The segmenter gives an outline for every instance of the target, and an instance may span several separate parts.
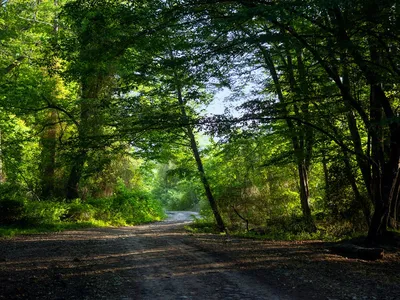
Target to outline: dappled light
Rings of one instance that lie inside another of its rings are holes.
[[[8,283],[0,287],[0,294],[14,295],[18,298],[25,298],[27,292],[33,290],[29,286],[36,286],[34,297],[49,297],[55,299],[67,292],[72,298],[77,297],[97,298],[101,296],[111,299],[126,297],[133,299],[176,299],[180,297],[188,297],[192,299],[202,299],[206,294],[211,299],[222,299],[235,296],[239,299],[270,299],[283,296],[287,298],[318,294],[317,290],[327,285],[338,288],[331,296],[341,297],[355,291],[353,287],[348,288],[341,283],[343,276],[359,283],[358,295],[376,295],[375,285],[366,288],[364,278],[373,278],[380,281],[380,285],[389,289],[394,295],[399,291],[390,282],[400,265],[396,254],[387,254],[385,260],[378,262],[370,262],[348,259],[331,253],[322,241],[268,241],[245,239],[232,236],[205,234],[190,235],[181,227],[187,224],[187,220],[176,221],[171,218],[166,221],[133,227],[98,228],[64,232],[53,234],[29,236],[0,241],[0,280]],[[53,282],[51,296],[46,295],[49,280]],[[277,291],[278,286],[288,287],[287,291]],[[259,296],[266,293],[271,296]],[[331,294],[330,287],[326,292]]]
[[[65,0],[0,0],[0,299],[87,299],[202,300],[317,299],[386,300],[400,299],[400,21],[400,2],[391,0]]]
[[[44,285],[50,278],[70,290],[72,297],[78,293],[85,297],[96,297],[96,295],[107,295],[114,299],[127,292],[134,299],[164,299],[162,295],[171,288],[175,290],[171,299],[187,295],[200,300],[204,292],[217,295],[215,299],[236,293],[253,299],[247,290],[238,287],[242,278],[237,275],[236,263],[216,259],[200,249],[188,244],[187,235],[181,228],[177,230],[184,222],[179,223],[170,221],[158,224],[144,225],[136,227],[97,229],[37,236],[26,241],[2,240],[0,255],[4,261],[0,267],[0,281],[12,283],[0,287],[0,294],[13,294],[22,297],[26,283]],[[125,290],[132,280],[135,286],[140,286],[139,290],[129,291]],[[45,290],[38,289],[36,297],[44,296]],[[96,285],[97,290],[84,290],[92,285]],[[58,292],[56,288],[52,297],[56,298]],[[9,252],[5,249],[15,249]]]
[[[395,254],[388,253],[385,259],[379,262],[369,262],[349,259],[333,254],[319,241],[265,241],[246,239],[223,235],[200,234],[189,236],[182,227],[186,221],[168,221],[133,227],[87,229],[79,231],[68,231],[55,234],[30,236],[24,241],[21,237],[9,240],[0,240],[1,251],[0,280],[9,283],[0,287],[0,294],[24,296],[30,285],[37,285],[42,287],[35,290],[33,297],[44,297],[48,291],[46,287],[50,279],[55,283],[50,298],[56,299],[68,289],[67,294],[76,297],[96,298],[101,296],[111,299],[126,297],[133,299],[178,299],[183,296],[192,299],[201,299],[206,295],[212,299],[222,299],[236,295],[237,299],[278,299],[277,288],[281,284],[290,288],[285,292],[279,291],[279,296],[288,299],[316,293],[329,282],[329,286],[339,286],[343,277],[349,277],[357,281],[365,291],[359,293],[377,295],[373,285],[368,289],[363,281],[365,276],[381,280],[380,284],[391,288],[391,293],[400,292],[382,274],[393,274],[388,270],[397,270],[400,266]],[[345,285],[331,297],[340,297],[350,292]],[[324,272],[328,277],[322,274],[315,277],[316,272]]]

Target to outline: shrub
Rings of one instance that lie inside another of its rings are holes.
[[[113,197],[98,199],[91,199],[86,202],[93,208],[92,215],[94,219],[103,221],[115,225],[131,225],[149,222],[162,219],[165,216],[160,202],[157,201],[152,198],[150,193],[141,190],[135,191],[131,191],[125,188],[125,186],[121,184],[118,188],[116,193]]]
[[[25,203],[24,212],[24,216],[22,220],[23,224],[27,226],[32,225],[32,226],[37,225],[58,223],[62,220],[68,211],[68,207],[66,203],[59,202],[53,201],[29,201]]]
[[[62,219],[74,222],[85,221],[85,222],[90,221],[92,220],[95,214],[95,208],[91,205],[87,203],[85,203],[78,199],[77,199],[72,202],[68,204],[66,213],[62,216]]]
[[[122,187],[118,189],[116,194],[112,200],[111,211],[119,215],[126,220],[127,224],[132,224],[143,223],[161,219],[164,214],[160,203],[152,198],[150,194],[144,191],[130,191]]]
[[[308,232],[310,228],[310,223],[301,216],[297,215],[293,215],[288,217],[284,216],[280,217],[276,217],[267,221],[266,226],[266,231],[270,232],[275,231],[283,231],[292,234],[298,234],[304,232]]]
[[[131,225],[158,220],[164,218],[164,213],[160,203],[149,196],[151,195],[144,191],[129,191],[122,185],[113,197],[98,199],[91,199],[84,201],[77,199],[71,202],[55,201],[32,201],[24,200],[19,196],[10,194],[10,198],[0,197],[0,225],[12,225],[4,228],[0,231],[0,235],[13,235],[16,228],[17,232],[25,233],[29,231],[34,232],[59,230],[84,226]]]

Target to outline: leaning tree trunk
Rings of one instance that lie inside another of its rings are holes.
[[[206,195],[209,202],[212,210],[219,229],[222,232],[226,231],[226,228],[221,216],[216,202],[212,192],[207,178],[204,169],[201,158],[199,153],[197,144],[191,127],[188,124],[187,129],[187,133],[190,139],[190,143],[193,154],[196,161],[197,166],[202,183],[205,190]]]
[[[219,211],[218,206],[213,195],[207,176],[206,176],[201,157],[198,148],[194,133],[192,128],[189,122],[185,107],[185,103],[183,98],[182,91],[179,81],[178,75],[175,72],[175,82],[177,91],[177,95],[180,108],[181,112],[181,116],[190,142],[190,146],[194,156],[199,174],[201,180],[208,200],[214,215],[216,222],[220,232],[226,232],[227,230]]]

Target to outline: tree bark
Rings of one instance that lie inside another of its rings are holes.
[[[82,176],[83,171],[85,162],[86,160],[86,151],[81,151],[81,153],[74,158],[74,160],[69,176],[66,189],[66,198],[68,201],[79,198],[79,183]]]
[[[323,153],[322,162],[324,176],[325,188],[325,198],[327,202],[330,200],[330,196],[328,192],[330,188],[329,183],[329,176],[327,160],[326,155],[327,154]]]
[[[308,173],[305,165],[301,163],[299,164],[298,165],[298,169],[300,185],[300,194],[301,206],[304,218],[310,223],[310,225],[314,227],[312,230],[314,231],[316,229],[312,219],[311,212],[311,210],[309,206],[309,190],[308,177]]]
[[[88,153],[88,150],[92,141],[93,135],[101,130],[101,126],[98,122],[100,118],[96,111],[96,106],[100,92],[103,87],[103,80],[102,76],[90,75],[82,79],[81,87],[82,91],[81,93],[80,114],[80,121],[77,128],[78,134],[78,144],[76,145],[77,151],[73,158],[66,189],[66,200],[72,200],[79,197],[79,183],[82,177]]]
[[[57,119],[57,115],[54,110],[49,113],[48,120],[50,124],[45,130],[41,137],[41,143],[42,147],[41,154],[41,168],[42,166],[41,175],[41,198],[48,199],[54,196],[55,190],[55,177],[56,161],[57,129],[55,124]]]
[[[380,240],[387,231],[387,224],[386,220],[388,215],[389,207],[387,206],[389,201],[389,194],[388,194],[383,181],[385,177],[388,177],[387,170],[385,167],[385,162],[383,144],[383,132],[381,123],[382,119],[382,109],[378,99],[377,88],[376,86],[371,85],[370,97],[371,117],[371,123],[375,125],[371,130],[371,154],[373,162],[372,167],[371,194],[375,209],[369,230],[367,240],[371,243],[379,243]]]
[[[399,207],[399,203],[400,185],[400,173],[399,175],[400,168],[396,175],[395,182],[395,183],[391,192],[392,193],[391,198],[391,203],[389,216],[388,223],[388,227],[392,228],[393,229],[399,229],[399,210],[398,212]]]

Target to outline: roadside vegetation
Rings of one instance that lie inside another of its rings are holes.
[[[129,226],[162,220],[165,216],[164,211],[159,201],[156,201],[148,192],[142,191],[129,191],[124,186],[120,186],[112,197],[99,198],[77,199],[70,201],[51,200],[37,201],[25,198],[21,195],[4,195],[0,202],[0,236],[11,236],[23,234],[57,231],[90,227],[123,226]]]
[[[204,219],[195,222],[191,230],[268,237],[272,239],[337,239],[364,235],[369,246],[389,240],[395,242],[394,234],[400,227],[400,98],[399,94],[400,68],[400,5],[394,1],[356,0],[197,1],[47,0],[40,1],[10,0],[0,2],[0,231],[2,235],[46,229],[58,229],[85,226],[133,225],[163,219],[163,209],[201,211]],[[206,109],[211,104],[225,112],[216,115]]]

